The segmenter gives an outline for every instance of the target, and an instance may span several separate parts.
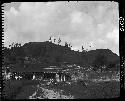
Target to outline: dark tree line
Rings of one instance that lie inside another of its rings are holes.
[[[68,44],[66,41],[65,43],[65,47],[69,47],[71,50],[72,45],[71,47],[71,44]],[[54,44],[56,40],[55,37],[52,41],[52,36],[50,36],[49,41],[50,42],[52,42],[54,39]],[[61,38],[59,37],[58,41],[58,45],[62,42]]]
[[[24,50],[20,43],[11,43],[13,44],[9,45],[9,48],[5,47],[4,50],[4,57],[10,59],[8,60],[12,63],[15,63],[19,60],[23,61],[22,60],[22,59],[25,55]]]

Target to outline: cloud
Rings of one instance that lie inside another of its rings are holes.
[[[116,3],[106,2],[91,2],[85,1],[87,2],[50,2],[46,3],[42,2],[24,2],[20,3],[18,9],[13,6],[8,10],[4,10],[5,16],[5,24],[4,22],[5,28],[4,41],[6,46],[10,44],[10,43],[14,41],[23,43],[31,41],[43,41],[48,40],[51,35],[56,37],[57,38],[60,36],[62,40],[62,45],[66,41],[70,43],[74,48],[75,49],[81,49],[82,44],[86,48],[92,49],[101,48],[108,48],[116,52],[116,49],[118,52],[118,45],[119,37],[118,39],[119,34],[118,30],[117,30],[119,26],[118,21],[118,6]],[[94,47],[89,48],[90,43],[92,43]]]
[[[71,15],[71,22],[74,24],[79,23],[77,24],[82,23],[83,19],[82,18],[82,13],[77,11],[75,13],[74,11]]]
[[[107,33],[106,37],[111,40],[114,41],[115,44],[117,45],[119,42],[119,29],[115,28],[112,30],[112,32]]]

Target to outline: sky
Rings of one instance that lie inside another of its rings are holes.
[[[8,46],[13,42],[17,42],[22,44],[29,42],[41,42],[49,40],[49,37],[52,36],[52,38],[56,38],[57,39],[55,43],[57,43],[58,38],[60,37],[62,41],[61,44],[62,46],[66,42],[70,43],[72,46],[72,50],[77,50],[81,51],[83,45],[84,49],[90,50],[101,49],[109,49],[113,52],[119,55],[119,17],[118,4],[117,2],[103,1],[78,1],[80,2],[72,1],[69,2],[65,1],[59,1],[57,2],[16,2],[5,4],[4,5],[4,46]]]

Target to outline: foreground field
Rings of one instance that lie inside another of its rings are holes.
[[[26,99],[29,97],[26,97],[30,95],[37,89],[33,86],[37,86],[35,85],[39,84],[39,81],[25,80],[17,80],[13,81],[9,80],[4,82],[6,83],[5,84],[4,87],[5,85],[4,90],[4,98],[7,99],[16,99],[17,96],[18,98],[19,94],[21,97],[21,93],[24,92],[24,94],[24,95],[26,95],[21,98]]]
[[[42,89],[46,89],[56,91],[63,95],[67,95],[67,96],[71,95],[73,99],[89,99],[106,98],[115,98],[120,96],[120,83],[115,81],[102,82],[94,83],[96,82],[86,81],[82,81],[72,82],[69,84],[65,83],[50,84],[49,86],[45,84],[41,86],[39,81],[25,80],[21,80],[19,81],[6,81],[4,90],[6,95],[5,99],[27,99],[35,92],[37,93],[37,97],[36,98],[43,94],[45,92],[42,92]],[[63,93],[58,92],[60,91],[63,91]],[[39,86],[39,91],[38,88],[38,84]],[[87,83],[87,85],[84,84]],[[42,85],[42,82],[41,83]]]
[[[120,96],[120,89],[119,82],[108,82],[92,83],[93,82],[89,83],[86,87],[83,81],[77,81],[79,82],[69,84],[65,84],[59,83],[61,84],[52,85],[46,88],[51,89],[58,91],[62,91],[61,90],[64,92],[62,93],[66,95],[70,96],[69,95],[73,96],[74,99],[90,99],[105,98],[115,98]]]

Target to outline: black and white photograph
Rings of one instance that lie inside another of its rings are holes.
[[[4,46],[3,53],[4,51],[2,70],[2,74],[4,85],[2,97],[7,100],[34,99],[109,99],[116,98],[120,97],[120,64],[119,41],[119,3],[114,1],[51,1],[47,2],[19,2],[3,3],[3,18],[4,22],[3,33],[3,40]]]

